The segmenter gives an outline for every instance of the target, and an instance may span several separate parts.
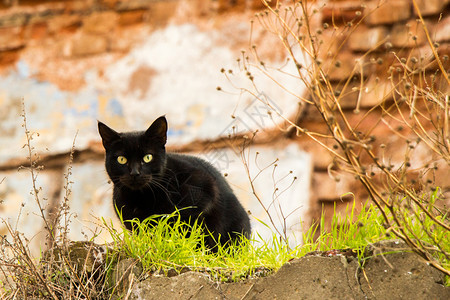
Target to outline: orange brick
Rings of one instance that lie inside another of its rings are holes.
[[[121,0],[99,0],[98,3],[108,8],[111,8],[112,9],[116,7],[120,1]]]
[[[266,7],[261,0],[245,0],[246,2],[246,7],[250,9],[262,9]],[[273,7],[276,3],[278,1],[273,1],[267,4],[271,5]],[[231,2],[230,0],[229,2]]]
[[[323,32],[321,36],[321,44],[318,55],[320,59],[332,59],[336,54],[336,53],[340,52],[343,47],[344,49],[346,39],[347,37],[346,33],[339,31],[332,30],[328,29]]]
[[[359,95],[361,87],[360,86],[360,80],[353,80],[345,87],[345,81],[341,82],[337,84],[333,84],[333,90],[340,105],[344,109],[348,109],[352,110],[356,108],[357,102]]]
[[[19,59],[20,55],[20,50],[16,49],[14,50],[0,51],[0,66],[5,67],[9,65],[13,64]]]
[[[349,41],[349,46],[351,50],[358,51],[364,51],[364,52],[375,49],[378,45],[379,47],[383,41],[387,40],[388,32],[387,28],[383,26],[378,26],[370,28],[363,26],[359,26],[354,32],[350,34]]]
[[[448,1],[442,0],[416,0],[417,5],[422,16],[427,16],[442,13]],[[414,14],[418,16],[418,14],[415,8],[414,9]]]
[[[355,181],[353,177],[347,174],[338,174],[333,178],[326,172],[314,172],[313,177],[313,184],[312,182],[313,190],[313,194],[321,201],[334,201],[342,197],[346,197],[344,195],[352,191],[352,183]]]
[[[361,1],[352,1],[334,2],[328,1],[322,10],[322,21],[328,23],[341,24],[353,21],[354,22],[359,20],[362,18],[364,9],[362,5]]]
[[[143,22],[146,18],[148,14],[148,10],[132,10],[134,11],[129,11],[121,12],[119,15],[119,24],[122,25],[130,25],[139,23]]]
[[[404,20],[408,19],[411,15],[411,0],[397,0],[383,1],[373,0],[367,3],[366,12],[367,16],[365,20],[366,24],[370,25],[370,26],[382,24],[390,24],[398,22]]]
[[[81,26],[82,20],[81,22],[81,17],[78,15],[70,15],[64,14],[62,15],[53,17],[53,18],[49,20],[48,25],[48,29],[51,34],[57,34],[61,32],[62,30],[66,30],[70,28],[74,31],[80,26]]]
[[[433,71],[438,69],[438,65],[435,57],[430,46],[427,43],[425,46],[418,48],[412,50],[411,54],[411,58],[408,62],[408,66],[412,68],[421,68],[429,70],[433,70]],[[438,55],[445,69],[448,69],[450,66],[450,43],[441,43],[436,49]],[[417,62],[413,64],[411,59],[415,59]]]
[[[314,170],[326,170],[333,160],[332,154],[325,148],[318,143],[308,138],[302,138],[298,141],[301,148],[312,155]],[[333,143],[325,141],[324,143],[331,148]]]
[[[362,66],[364,75],[368,70],[368,65],[364,63],[364,59],[348,51],[336,54],[336,58],[331,59],[327,59],[323,64],[323,68],[324,72],[328,75],[330,80],[335,81],[345,80],[351,76],[361,74],[361,70],[360,66]]]
[[[161,1],[159,2],[155,2],[150,6],[148,18],[149,22],[153,25],[158,26],[165,26],[174,15],[176,13],[179,2],[177,1]]]
[[[422,23],[415,20],[411,20],[404,24],[400,23],[393,26],[391,34],[391,42],[394,47],[402,48],[403,47],[411,47],[420,46],[424,44],[426,40],[426,35]],[[430,25],[426,24],[429,30]]]
[[[74,36],[69,42],[69,47],[70,51],[64,54],[67,56],[71,56],[73,57],[99,54],[108,51],[108,42],[106,37],[98,35],[86,34],[81,33]]]
[[[48,28],[47,23],[37,23],[29,26],[26,31],[26,35],[27,39],[39,40],[47,36],[48,30]]]
[[[372,77],[367,81],[369,82],[363,84],[363,89],[361,92],[361,101],[360,106],[368,108],[378,105],[385,101],[392,99],[393,88],[391,82],[382,80],[378,80]]]
[[[12,50],[20,48],[25,46],[26,42],[24,39],[24,31],[22,27],[8,27],[4,28],[0,28],[0,51]]]
[[[447,17],[443,19],[436,25],[435,30],[435,40],[438,42],[450,41],[450,16],[447,16]]]
[[[83,23],[82,30],[85,32],[95,34],[105,34],[109,33],[116,27],[118,19],[117,13],[113,12],[98,12],[90,15],[83,19]]]

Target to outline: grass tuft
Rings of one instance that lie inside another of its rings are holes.
[[[274,232],[270,240],[265,240],[255,232],[250,240],[242,237],[232,245],[218,245],[216,251],[209,250],[205,245],[204,240],[206,236],[200,223],[195,222],[190,225],[182,222],[178,211],[172,214],[153,216],[142,222],[135,220],[131,221],[138,230],[130,231],[124,229],[118,230],[104,223],[109,231],[114,241],[114,250],[112,255],[136,259],[141,262],[145,272],[164,274],[174,270],[180,273],[187,269],[207,273],[215,280],[226,282],[235,281],[255,276],[264,276],[274,272],[286,263],[293,259],[302,257],[309,253],[317,251],[323,252],[338,249],[349,249],[354,252],[360,263],[363,267],[365,249],[367,245],[391,237],[384,225],[384,218],[376,206],[365,204],[357,214],[355,201],[342,216],[334,214],[330,231],[323,230],[325,218],[323,214],[320,221],[303,233],[303,244],[292,248]],[[448,233],[441,230],[431,237],[424,235],[419,236],[421,242],[431,244],[430,239],[435,238],[441,239],[448,238]],[[426,221],[418,222],[415,215],[411,213],[405,217],[412,227],[416,226],[418,231]],[[434,259],[441,259],[444,266],[448,266],[448,260],[438,256]]]

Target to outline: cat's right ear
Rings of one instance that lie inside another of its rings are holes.
[[[98,122],[98,129],[100,136],[101,136],[103,145],[105,149],[108,149],[111,144],[115,141],[119,140],[120,139],[120,135],[114,130],[109,127],[103,123],[99,121]]]
[[[158,140],[163,146],[166,144],[167,140],[167,131],[168,127],[167,122],[165,116],[161,116],[153,122],[151,126],[146,130],[145,135],[148,138],[150,138]]]

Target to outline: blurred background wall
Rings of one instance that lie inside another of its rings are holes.
[[[326,129],[313,110],[299,109],[298,100],[265,76],[256,76],[255,81],[260,88],[258,96],[243,93],[241,88],[250,88],[251,84],[239,67],[253,43],[258,44],[258,52],[268,63],[287,72],[296,71],[277,39],[249,20],[264,7],[259,0],[168,0],[0,1],[0,158],[0,214],[5,220],[18,227],[36,244],[42,244],[43,238],[38,234],[44,226],[36,211],[37,205],[30,194],[31,182],[29,171],[18,167],[27,164],[27,149],[22,147],[26,142],[21,114],[24,101],[28,130],[40,133],[31,141],[43,167],[37,180],[47,213],[65,198],[65,176],[70,150],[75,142],[74,160],[71,177],[70,210],[74,214],[70,228],[71,238],[75,240],[98,234],[98,241],[108,240],[108,234],[96,232],[101,217],[117,223],[111,203],[112,186],[108,181],[103,164],[103,151],[97,131],[97,119],[120,131],[145,130],[159,115],[166,115],[169,122],[168,150],[198,155],[211,162],[226,176],[246,209],[251,212],[253,228],[268,237],[271,232],[257,220],[268,222],[267,216],[250,189],[248,174],[252,178],[264,167],[269,166],[255,182],[256,190],[281,228],[283,216],[289,215],[286,223],[294,243],[300,242],[298,232],[320,216],[322,208],[329,217],[334,208],[341,212],[354,198],[364,203],[368,196],[352,176],[330,177],[327,170],[333,158],[316,143],[291,133],[281,133],[276,127],[284,122],[274,114],[266,114],[270,107],[255,98],[261,98],[285,116],[315,130],[322,131]],[[356,60],[383,38],[389,35],[391,46],[410,51],[426,43],[423,34],[416,26],[411,1],[400,0],[386,3],[387,9],[371,14],[343,48],[330,48],[341,64],[329,68],[328,75],[338,87],[351,71]],[[360,1],[325,1],[317,4],[321,9],[314,22],[318,30],[326,23],[344,29],[347,23],[361,15],[365,8],[376,5],[379,1],[371,0],[362,6]],[[363,112],[385,97],[387,83],[374,79],[393,62],[388,51],[378,51],[366,71],[371,88],[366,90],[358,107]],[[438,42],[441,55],[449,52],[450,33],[447,1],[419,1]],[[286,76],[280,78],[285,86],[306,98],[307,93],[297,80]],[[259,130],[251,147],[245,153],[250,175],[242,163],[241,145],[255,130]],[[352,112],[355,108],[358,96],[356,92],[345,97],[344,109]],[[396,137],[390,136],[388,128],[380,128],[390,144],[401,143]],[[231,147],[227,136],[234,135],[237,147]],[[336,42],[336,35],[330,36],[325,31],[323,39]],[[346,30],[341,30],[338,39],[346,39]],[[411,30],[416,37],[414,45],[410,43]],[[0,224],[0,234],[6,234],[6,227]],[[448,180],[443,179],[441,185],[450,186]]]

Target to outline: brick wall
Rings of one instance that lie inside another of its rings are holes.
[[[123,35],[130,27],[143,25],[160,26],[164,25],[173,13],[177,1],[145,0],[117,1],[81,1],[73,0],[71,1],[10,1],[8,5],[3,4],[0,8],[0,67],[4,68],[14,63],[19,59],[21,51],[28,47],[44,42],[48,44],[50,49],[54,51],[56,56],[70,58],[85,57],[110,52],[128,52],[134,41],[130,38],[124,39]]]
[[[323,51],[321,58],[324,62],[324,67],[335,88],[336,93],[340,93],[350,73],[356,64],[362,64],[361,71],[356,73],[341,99],[341,104],[353,125],[360,121],[362,117],[375,105],[383,103],[392,103],[392,95],[393,83],[390,79],[390,69],[394,77],[402,61],[410,66],[425,72],[430,77],[424,78],[417,77],[414,81],[423,86],[432,82],[434,88],[448,95],[450,90],[447,82],[438,71],[434,81],[430,80],[437,69],[437,65],[416,11],[411,0],[383,1],[342,1],[328,1],[322,9],[322,26],[324,45],[329,46],[328,51]],[[332,212],[335,204],[338,211],[342,211],[353,197],[339,197],[346,192],[353,192],[358,200],[366,201],[367,194],[352,176],[342,176],[332,179],[325,170],[326,165],[321,162],[316,165],[312,194],[317,198],[312,200],[316,206],[315,218],[319,218],[322,205],[327,212]],[[418,7],[425,21],[433,44],[448,73],[450,66],[450,13],[449,1],[417,1]],[[392,164],[400,164],[404,158],[405,139],[397,136],[384,124],[379,124],[373,132],[378,137],[382,138],[375,143],[374,154],[382,156],[383,149],[379,146],[384,144],[398,153],[389,153],[392,157]],[[437,162],[441,167],[434,176],[435,182],[448,194],[450,186],[448,178],[450,167],[442,160]],[[433,154],[424,150],[420,150],[412,157],[414,166],[424,166],[427,160],[432,158]],[[361,131],[368,131],[378,119],[367,120],[360,125]],[[308,129],[308,122],[315,122],[314,116],[309,115],[301,124]],[[412,176],[419,176],[420,169],[416,172]],[[406,128],[401,134],[408,136]]]

